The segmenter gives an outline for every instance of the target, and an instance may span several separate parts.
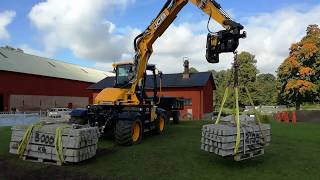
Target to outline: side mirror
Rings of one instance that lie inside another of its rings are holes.
[[[163,78],[163,74],[162,71],[159,71],[158,73],[161,80]]]

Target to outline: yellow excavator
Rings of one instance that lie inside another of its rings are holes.
[[[210,19],[213,19],[224,27],[224,30],[213,33],[209,32],[207,37],[206,58],[209,63],[219,63],[219,54],[224,53],[235,52],[239,44],[239,39],[245,38],[246,34],[242,31],[244,27],[239,23],[232,20],[216,1],[212,0],[167,0],[163,7],[157,16],[146,29],[134,39],[134,46],[135,54],[133,62],[114,64],[113,66],[116,74],[114,87],[102,90],[97,96],[93,105],[88,105],[88,120],[91,126],[99,126],[102,132],[114,135],[116,143],[123,145],[130,145],[140,143],[142,138],[143,132],[152,131],[158,134],[163,133],[168,122],[168,113],[163,109],[157,106],[161,98],[157,97],[158,86],[158,79],[161,79],[161,73],[157,73],[156,66],[147,63],[153,51],[153,44],[166,30],[175,19],[180,11],[186,4],[191,3],[197,7],[209,16],[208,27]],[[148,97],[145,90],[147,71],[151,71],[153,79],[153,97]]]

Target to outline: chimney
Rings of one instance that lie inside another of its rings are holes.
[[[184,65],[183,79],[189,79],[190,77],[189,66],[189,62],[188,58],[184,58],[184,62],[183,67]]]

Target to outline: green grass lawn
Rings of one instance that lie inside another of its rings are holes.
[[[129,147],[118,147],[113,145],[112,141],[108,140],[101,140],[99,143],[99,150],[96,157],[88,161],[75,165],[67,165],[60,167],[29,162],[22,161],[16,156],[8,154],[8,150],[10,135],[10,128],[4,128],[0,129],[0,180],[2,173],[2,178],[18,178],[22,175],[27,178],[33,178],[60,179],[64,178],[71,179],[88,179],[88,177],[100,179],[216,179],[255,179],[272,179],[276,180],[283,179],[320,179],[320,124],[314,124],[298,123],[295,127],[291,125],[272,123],[272,133],[273,131],[271,146],[267,147],[265,155],[251,160],[240,162],[235,162],[231,159],[224,159],[200,150],[200,130],[203,124],[209,123],[201,120],[197,122],[185,122],[175,126],[171,125],[167,130],[166,134],[160,136],[146,135],[143,140],[142,144]],[[20,172],[8,175],[7,171]]]
[[[304,110],[320,110],[320,104],[306,104],[302,105],[301,109]]]

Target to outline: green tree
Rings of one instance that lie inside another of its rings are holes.
[[[192,67],[190,67],[189,72],[192,73],[198,73],[199,72],[196,68]]]
[[[211,71],[213,75],[215,81],[216,89],[214,95],[214,100],[216,108],[220,107],[221,101],[223,97],[224,93],[227,83],[227,82],[230,78],[231,74],[231,70],[229,69],[227,70],[222,70],[217,72],[213,70]],[[227,107],[231,106],[227,104],[226,107]]]
[[[256,88],[257,104],[268,105],[275,105],[277,102],[277,96],[276,81],[276,77],[272,74],[259,74],[257,77],[256,83],[255,84]]]
[[[257,103],[256,92],[255,84],[256,80],[256,77],[259,71],[256,67],[256,64],[257,60],[256,60],[254,55],[253,55],[248,52],[242,52],[238,55],[238,59],[240,64],[239,69],[240,73],[239,84],[242,85],[246,85],[251,93],[253,99],[255,103]],[[233,80],[231,68],[227,70],[224,70],[217,72],[214,71],[213,75],[214,75],[216,86],[215,99],[216,97],[216,108],[220,107],[221,102],[227,83],[231,81],[231,85],[233,85]],[[242,87],[239,92],[239,104],[242,108],[246,105],[250,105],[250,103],[244,88]],[[225,107],[232,108],[234,105],[234,100],[233,93],[231,92],[226,102]]]
[[[259,71],[256,66],[257,61],[254,55],[248,52],[241,52],[238,56],[238,60],[240,64],[239,69],[240,74],[239,79],[240,83],[239,100],[239,104],[242,108],[243,107],[247,105],[250,105],[250,101],[244,88],[245,85],[247,87],[250,93],[253,100],[254,104],[259,104],[258,93],[256,86],[256,78]]]
[[[279,102],[287,102],[287,104],[295,104],[297,110],[299,110],[302,103],[305,102],[319,101],[320,85],[320,28],[316,25],[309,25],[307,29],[307,33],[305,37],[303,37],[301,41],[292,45],[290,49],[290,53],[289,55],[280,66],[277,71],[278,75],[279,87]]]
[[[276,104],[277,100],[276,82],[276,77],[272,74],[259,74],[258,75],[259,71],[256,66],[256,60],[254,55],[247,52],[243,52],[238,55],[240,76],[239,79],[240,90],[239,93],[239,104],[242,108],[245,106],[250,105],[249,99],[244,88],[244,84],[249,90],[255,105],[272,105]],[[231,87],[233,84],[233,80],[231,68],[226,70],[222,70],[217,72],[213,70],[212,71],[215,81],[216,86],[215,97],[215,101],[216,109],[220,107],[221,101],[223,97],[227,84],[231,81]],[[234,104],[234,99],[232,91],[224,106],[228,108],[233,108]]]

